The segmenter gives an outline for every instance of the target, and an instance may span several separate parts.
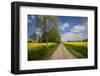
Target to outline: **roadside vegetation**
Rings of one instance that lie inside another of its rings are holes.
[[[84,42],[81,41],[77,42],[64,42],[65,47],[76,57],[79,58],[87,58],[88,56],[88,47],[87,49],[88,45],[88,42]]]
[[[70,51],[75,57],[80,58],[87,58],[88,56],[88,42],[87,38],[85,41],[84,39],[81,41],[77,40],[79,41],[71,41],[71,39],[64,38],[64,39],[68,39],[67,40],[62,40],[63,37],[61,36],[66,32],[66,33],[69,31],[66,31],[67,26],[69,26],[69,24],[65,25],[65,21],[63,21],[64,18],[62,17],[64,16],[60,17],[62,20],[60,20],[64,23],[63,24],[59,21],[59,16],[43,15],[28,15],[28,33],[27,48],[28,52],[27,50],[28,55],[27,57],[28,61],[37,60],[49,60],[56,49],[58,48],[59,44],[62,44],[62,42],[68,51]],[[60,48],[60,52],[61,51],[63,51],[63,47],[62,46],[62,50]],[[34,19],[31,18],[35,17],[34,18]],[[64,56],[63,53],[62,56]],[[70,19],[69,16],[68,18]],[[70,41],[66,41],[68,40],[69,40]],[[31,23],[30,21],[31,19]],[[73,21],[72,19],[71,21]],[[80,27],[82,27],[81,25]],[[66,37],[65,35],[64,37]],[[61,25],[63,26],[60,26]],[[73,26],[74,28],[74,25]],[[66,25],[66,28],[65,27]],[[61,28],[62,27],[64,28]],[[64,41],[66,42],[63,42]]]
[[[30,37],[29,35],[28,46],[28,59],[29,61],[34,60],[44,60],[48,59],[47,60],[51,57],[52,53],[56,50],[60,42],[60,36],[58,28],[58,20],[57,16],[48,16],[40,15],[36,15],[35,18],[33,33]]]
[[[58,47],[59,43],[48,43],[48,48],[46,43],[28,43],[28,60],[31,60],[29,61],[34,60],[46,60],[50,59],[51,56],[57,47]]]

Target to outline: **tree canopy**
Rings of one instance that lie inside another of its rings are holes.
[[[35,28],[36,26],[35,30],[36,31],[40,33],[42,35],[40,36],[39,37],[38,42],[60,42],[60,37],[58,29],[58,20],[57,16],[48,16],[40,15],[42,16],[38,15],[40,16],[37,15],[35,18]],[[36,39],[36,34],[33,33],[33,36],[34,34]],[[36,33],[37,32],[35,32],[35,33]]]

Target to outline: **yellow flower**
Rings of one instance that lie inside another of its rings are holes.
[[[88,42],[64,42],[64,44],[68,45],[72,45],[82,47],[87,47],[88,46]]]

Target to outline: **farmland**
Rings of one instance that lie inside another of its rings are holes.
[[[41,43],[29,42],[28,45],[28,59],[29,61],[34,60],[46,60],[50,59],[54,52],[56,51],[60,44],[63,44],[66,49],[68,49],[69,52],[74,56],[79,59],[80,58],[87,58],[88,56],[88,47],[87,49],[88,45],[88,42],[71,42],[57,43],[49,43],[51,42],[47,43]],[[61,49],[60,51],[62,51]]]
[[[64,16],[45,15],[33,15],[29,14],[27,18],[28,18],[28,28],[27,50],[27,57],[28,61],[37,60],[51,60],[68,59],[73,59],[88,58],[88,28],[88,17],[84,17]]]
[[[45,60],[50,59],[50,57],[59,44],[60,43],[47,43],[49,44],[45,43],[36,43],[30,42],[32,43],[28,43],[28,60]],[[47,48],[47,46],[48,46],[48,47]]]
[[[65,45],[66,49],[68,49],[75,57],[80,58],[87,58],[88,56],[88,47],[87,49],[88,45],[88,42],[64,42],[63,44]]]

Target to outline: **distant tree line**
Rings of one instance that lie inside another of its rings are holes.
[[[82,40],[69,40],[66,42],[87,42],[88,40],[89,39],[86,39]]]

